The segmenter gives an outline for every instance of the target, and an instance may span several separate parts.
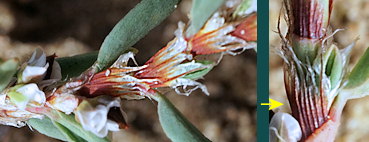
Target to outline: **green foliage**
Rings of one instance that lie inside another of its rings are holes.
[[[193,35],[199,31],[204,25],[206,22],[212,15],[224,2],[224,0],[193,0],[193,2],[190,14],[190,18],[191,22],[189,27],[187,31],[187,35],[188,37]]]
[[[68,57],[56,58],[56,60],[60,65],[63,79],[68,77],[69,78],[78,76],[84,71],[93,65],[97,58],[98,52],[90,52],[92,53],[88,53],[74,56]]]
[[[58,123],[54,121],[52,121],[54,126],[66,137],[68,142],[85,142],[85,140],[84,139],[80,137],[75,135],[75,134],[65,127],[59,123]]]
[[[0,79],[1,77],[0,84],[0,92],[6,87],[7,87],[11,80],[13,76],[17,71],[18,67],[18,61],[14,60],[9,60],[7,61],[6,61],[0,64]]]
[[[159,119],[162,127],[166,135],[174,142],[207,142],[211,141],[209,140],[194,126],[178,111],[175,107],[165,96],[158,94],[155,98],[158,102],[158,109]]]
[[[94,142],[108,142],[110,141],[106,138],[100,138],[95,135],[94,134],[83,129],[81,125],[74,119],[74,115],[67,115],[61,112],[55,111],[54,110],[53,118],[54,116],[53,120],[50,120],[50,119],[46,117],[43,119],[30,119],[30,120],[26,122],[35,129],[39,131],[41,133],[54,138],[65,141],[74,141],[79,142],[83,141]]]
[[[98,56],[97,63],[98,70],[100,71],[108,67],[125,51],[130,47],[134,45],[137,41],[144,37],[148,32],[162,22],[176,7],[180,0],[168,0],[164,1],[158,0],[143,0],[134,8],[116,25],[105,39],[102,45]]]
[[[67,139],[64,135],[58,128],[54,126],[52,120],[51,120],[47,117],[42,118],[44,119],[39,119],[33,118],[27,121],[27,124],[31,126],[32,128],[37,130],[39,132],[50,137],[64,141],[67,141]]]
[[[360,98],[369,95],[369,48],[368,48],[355,66],[345,82],[344,87],[340,92],[340,96],[341,95],[346,99],[351,99]]]
[[[364,82],[368,81],[369,77],[369,48],[368,48],[355,66],[349,76],[347,80],[346,88],[349,88],[356,87],[363,84]]]

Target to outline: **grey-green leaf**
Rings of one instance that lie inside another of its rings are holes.
[[[82,54],[74,56],[68,57],[56,58],[56,60],[60,65],[63,79],[69,77],[67,78],[79,76],[81,73],[93,65],[97,58],[98,52],[92,52],[90,53]]]
[[[37,130],[39,132],[50,137],[64,141],[67,141],[67,139],[62,132],[60,132],[58,128],[53,125],[53,122],[47,117],[42,118],[44,119],[39,119],[33,118],[27,121],[27,124],[31,126],[32,128]]]
[[[164,1],[160,0],[143,0],[134,8],[116,25],[105,39],[103,43],[100,50],[97,61],[97,66],[100,71],[108,67],[126,50],[147,34],[148,32],[159,24],[168,16],[173,12],[180,0],[168,0]]]
[[[186,34],[188,38],[190,36],[191,36],[195,34],[203,27],[206,22],[211,16],[224,2],[224,0],[193,0],[193,2],[190,14],[190,18],[191,22]]]
[[[349,75],[348,79],[347,80],[346,88],[351,88],[356,87],[362,84],[368,80],[369,80],[369,48],[367,48],[364,54],[360,59],[353,69]]]
[[[210,140],[205,137],[201,132],[186,119],[175,107],[165,96],[158,94],[156,98],[155,98],[158,102],[158,109],[159,119],[162,127],[166,135],[174,142],[209,142]]]
[[[13,59],[14,60],[9,60],[0,64],[0,79],[1,77],[0,84],[0,92],[6,87],[7,87],[11,80],[13,76],[16,72],[18,67],[18,63],[17,61]]]

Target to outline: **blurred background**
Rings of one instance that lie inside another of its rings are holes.
[[[55,53],[58,57],[70,56],[98,50],[104,38],[118,21],[132,8],[140,1],[138,0],[52,0],[0,0],[0,58],[4,60],[17,57],[22,60],[26,60],[36,47],[43,48],[48,55]],[[216,142],[235,142],[256,141],[256,53],[251,49],[238,56],[225,56],[220,64],[201,80],[208,88],[211,96],[207,96],[200,91],[193,92],[189,97],[179,96],[172,92],[167,94],[168,97],[185,116],[210,139]],[[156,104],[147,99],[138,101],[123,101],[123,108],[127,114],[130,128],[113,134],[113,141],[146,142],[170,142],[161,129],[156,111]],[[179,21],[188,21],[187,15],[191,7],[191,0],[183,0],[175,12],[134,46],[141,51],[136,56],[137,62],[142,65],[157,51],[174,37],[173,33]],[[33,142],[56,141],[26,127],[20,129],[7,126],[0,126],[0,140],[6,142],[22,142],[26,141]]]
[[[344,31],[338,32],[334,37],[334,41],[341,49],[351,44],[357,37],[361,38],[357,42],[356,46],[354,47],[350,61],[350,69],[358,59],[369,45],[368,41],[369,39],[369,1],[365,0],[334,0],[333,10],[331,18],[331,26],[333,30],[338,29],[344,29]],[[369,138],[369,123],[368,119],[369,115],[369,97],[364,97],[364,98],[348,101],[344,109],[340,127],[339,128],[339,132],[336,139],[337,142],[355,141],[356,142],[366,142]],[[279,35],[273,31],[277,31],[277,23],[279,14],[283,0],[270,0],[270,20],[269,25],[270,33],[269,35],[270,41],[270,93],[271,97],[286,104],[279,109],[284,110],[289,110],[289,107],[284,87],[282,64],[283,63],[280,57],[275,54],[275,48],[281,47]],[[281,25],[284,36],[286,32],[286,22],[282,19]]]

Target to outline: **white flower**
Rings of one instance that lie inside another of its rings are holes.
[[[28,105],[38,107],[43,105],[45,101],[45,96],[43,92],[39,90],[38,91],[37,85],[33,84],[29,84],[23,86],[21,85],[15,86],[9,89],[8,89],[2,93],[0,93],[0,124],[13,126],[16,127],[21,127],[26,125],[27,124],[23,122],[31,118],[37,118],[41,119],[43,116],[42,114],[38,114],[30,112],[26,110],[26,106]]]
[[[51,62],[47,62],[46,58],[46,54],[40,49],[36,49],[27,63],[23,65],[18,78],[18,83],[27,83],[34,82],[38,84],[39,88],[43,89],[43,88],[48,86],[62,79],[61,70],[60,65],[55,61]],[[43,80],[48,70],[49,66],[51,67],[50,75],[48,79],[44,80]]]
[[[289,114],[287,113],[279,112],[275,114],[272,119],[269,126],[270,132],[269,131],[270,142],[284,141],[289,142],[296,142],[300,140],[302,136],[302,132],[299,124],[297,120]]]
[[[44,77],[48,67],[49,67],[49,65],[46,61],[46,54],[40,49],[36,49],[36,51],[34,51],[30,59],[27,63],[27,64],[23,70],[19,79],[18,78],[18,83],[27,83],[33,80],[33,81],[37,82],[43,79],[43,77]]]
[[[8,92],[8,95],[11,101],[12,102],[16,105],[18,109],[22,110],[26,110],[25,109],[27,105],[36,106],[43,106],[44,102],[45,104],[46,99],[45,95],[43,91],[39,90],[38,86],[34,83],[32,83],[20,87],[13,91]]]
[[[110,108],[113,107],[120,107],[120,103],[118,99],[106,101],[108,100],[104,100],[100,99],[98,100],[100,104],[93,106],[94,105],[88,102],[89,101],[84,101],[80,104],[75,112],[74,112],[77,119],[81,124],[84,129],[93,133],[99,137],[103,137],[107,136],[108,132],[111,131],[119,131],[119,125],[115,122],[107,118],[108,113]]]

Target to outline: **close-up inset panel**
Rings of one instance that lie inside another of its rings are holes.
[[[272,110],[269,130],[270,134],[270,141],[367,141],[369,132],[366,120],[369,107],[366,102],[368,101],[369,75],[369,53],[367,41],[369,33],[368,29],[369,19],[366,10],[369,3],[363,0],[346,1],[340,0],[333,1],[329,0],[270,0],[270,7],[270,56],[270,97],[286,104],[276,109]]]

